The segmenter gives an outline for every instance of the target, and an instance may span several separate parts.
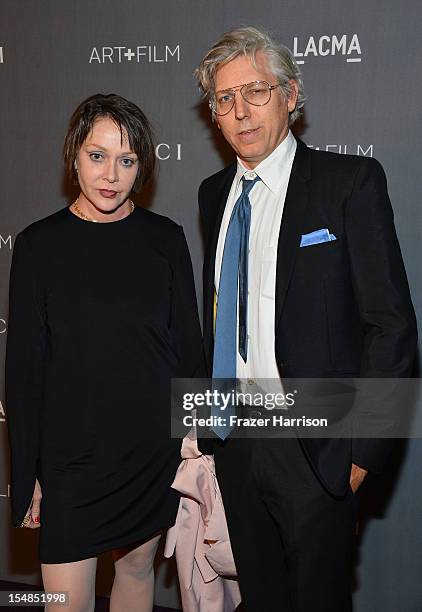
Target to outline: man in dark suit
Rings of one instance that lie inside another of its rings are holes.
[[[301,74],[290,51],[256,28],[242,28],[226,33],[207,53],[195,73],[209,103],[213,118],[237,157],[237,162],[205,180],[200,186],[199,201],[206,245],[204,269],[204,335],[210,373],[214,378],[239,378],[244,389],[260,389],[260,381],[289,378],[399,378],[411,375],[416,345],[415,320],[382,167],[373,159],[313,151],[294,138],[289,127],[300,114],[304,101]],[[355,492],[368,472],[380,472],[388,457],[392,446],[388,439],[229,439],[212,445],[246,612],[281,610],[300,612],[345,612],[351,609],[351,573],[354,539]]]

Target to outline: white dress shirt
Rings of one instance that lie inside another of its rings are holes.
[[[257,174],[261,180],[256,183],[249,194],[251,206],[251,221],[249,241],[248,280],[248,305],[247,318],[248,342],[247,363],[237,352],[237,378],[246,382],[249,388],[242,390],[250,392],[270,391],[277,392],[268,380],[266,384],[264,379],[279,380],[279,373],[275,356],[275,296],[277,249],[280,227],[286,194],[297,143],[290,130],[288,135],[274,151],[251,171],[245,168],[240,159],[237,159],[237,169],[227,201],[221,225],[217,247],[215,269],[215,286],[218,306],[218,292],[220,273],[226,235],[231,215],[235,204],[242,191],[241,177],[253,179]]]

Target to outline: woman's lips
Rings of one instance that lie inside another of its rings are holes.
[[[114,198],[117,194],[119,192],[108,190],[100,189],[99,191],[102,196],[108,198]]]

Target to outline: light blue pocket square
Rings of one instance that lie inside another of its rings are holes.
[[[329,232],[328,228],[317,230],[307,234],[303,234],[301,237],[300,247],[304,247],[326,242],[336,240],[336,236]]]

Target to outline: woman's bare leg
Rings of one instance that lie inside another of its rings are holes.
[[[151,612],[153,608],[154,588],[154,572],[153,563],[161,535],[158,535],[147,542],[135,548],[120,549],[113,551],[115,562],[115,576],[110,601],[110,612]]]
[[[97,558],[91,558],[75,562],[55,564],[41,564],[42,573],[44,588],[45,592],[67,592],[69,595],[69,607],[65,607],[52,603],[45,606],[46,612],[82,612],[94,612],[95,606],[95,578],[97,562]]]

